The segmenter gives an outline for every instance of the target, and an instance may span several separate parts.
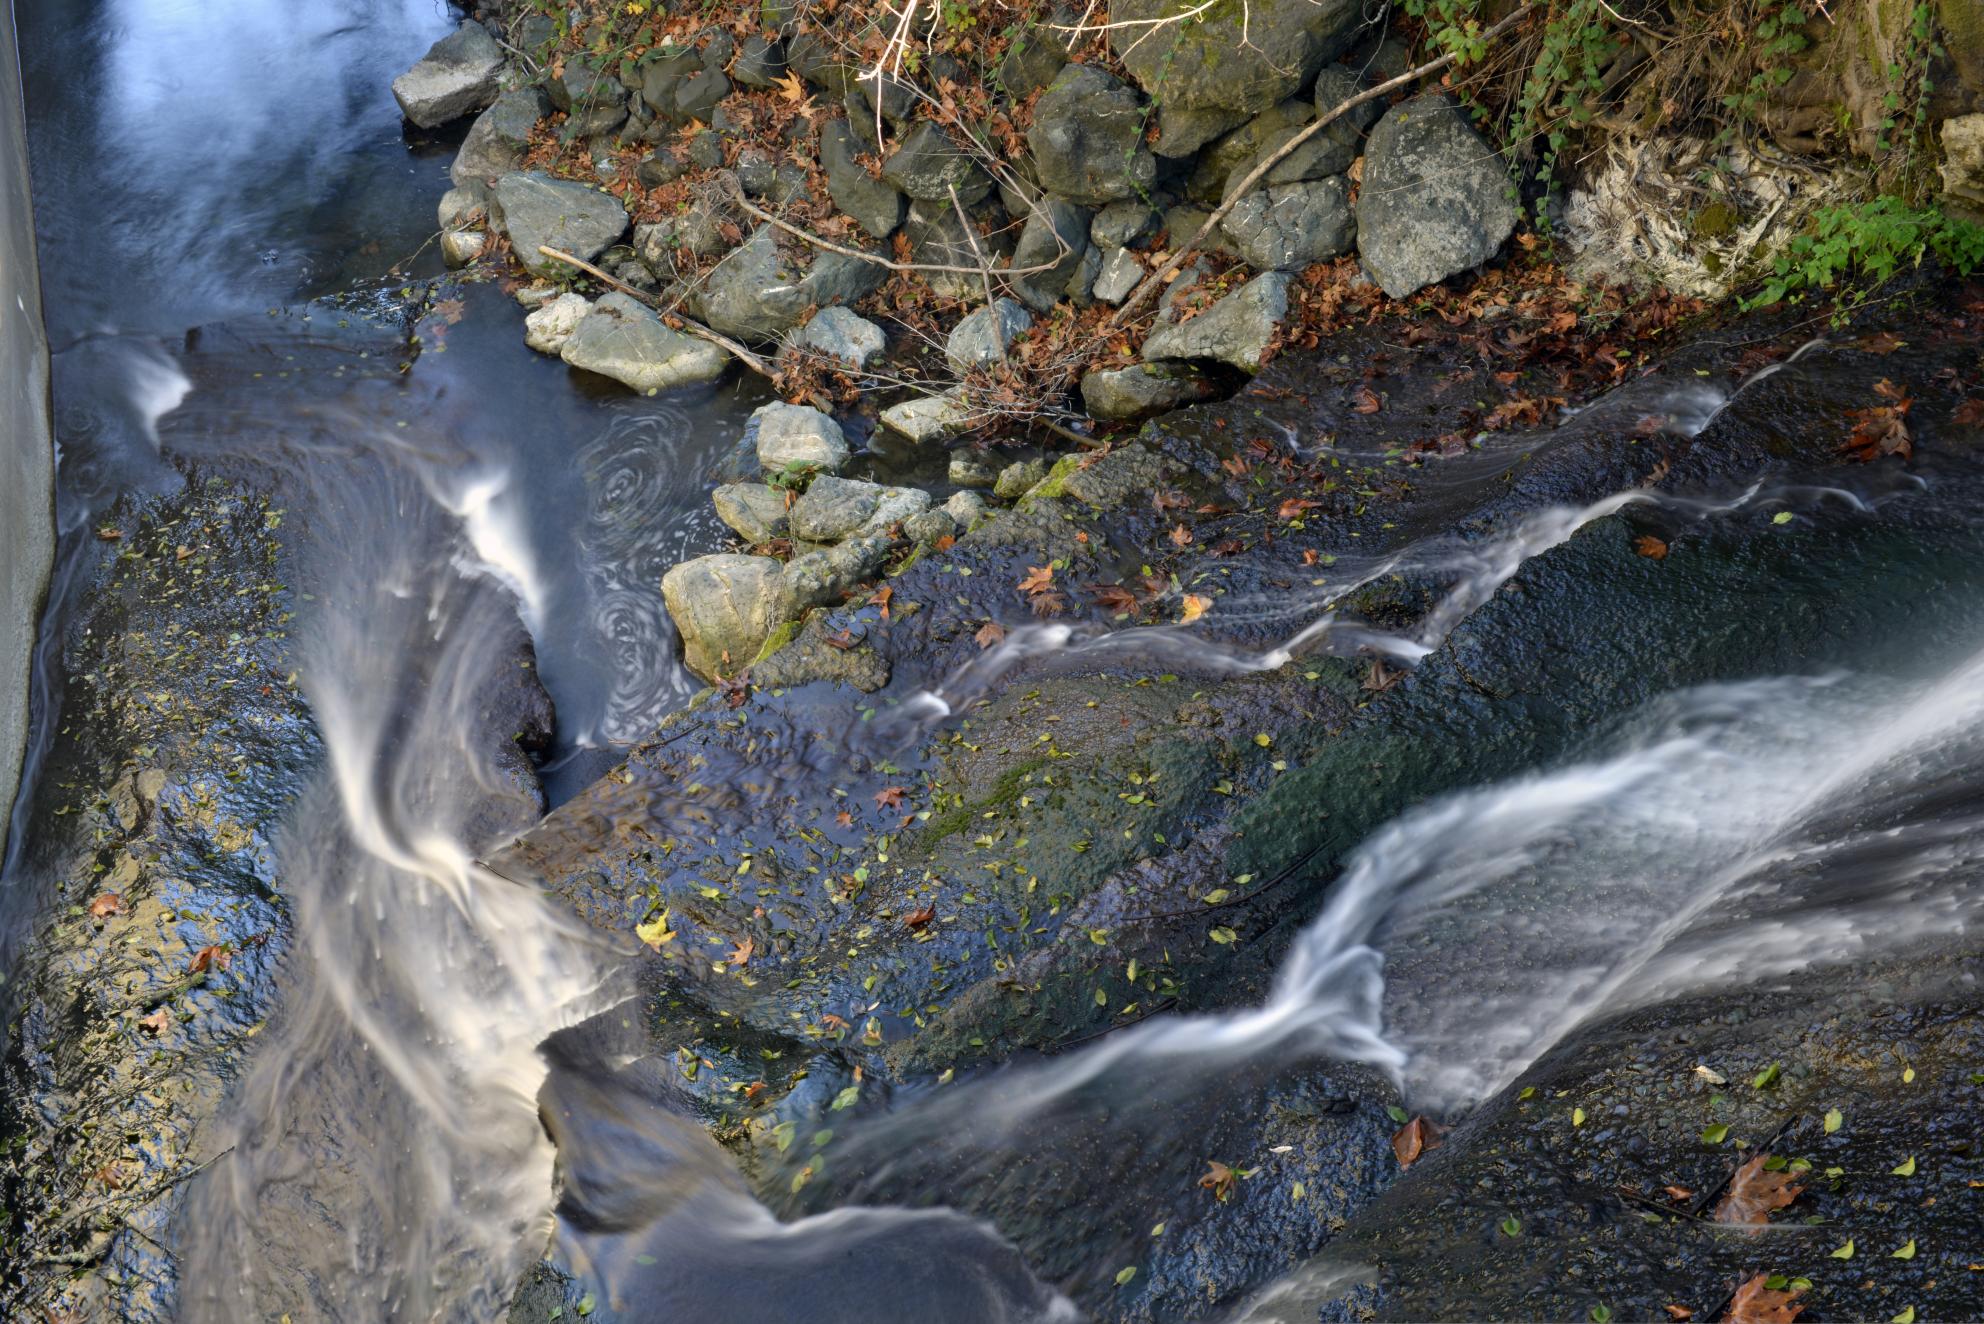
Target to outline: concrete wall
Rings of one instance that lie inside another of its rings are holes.
[[[26,743],[31,657],[53,557],[53,454],[49,399],[48,353],[43,326],[35,250],[21,81],[11,2],[0,0],[0,858],[4,858],[8,825]]]

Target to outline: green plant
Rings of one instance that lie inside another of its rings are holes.
[[[1914,207],[1894,196],[1883,195],[1865,203],[1818,209],[1806,231],[1794,237],[1773,262],[1771,276],[1743,306],[1754,307],[1802,297],[1813,291],[1832,291],[1837,301],[1836,321],[1843,321],[1883,282],[1932,255],[1961,276],[1984,269],[1984,226],[1949,217],[1936,206]]]

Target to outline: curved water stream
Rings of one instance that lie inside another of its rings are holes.
[[[974,1181],[1115,1117],[1156,1112],[1252,1072],[1326,1057],[1379,1067],[1418,1105],[1455,1110],[1487,1097],[1595,1018],[1686,992],[1951,937],[1977,920],[1977,757],[1984,749],[1984,659],[1904,685],[1836,671],[1703,687],[1660,698],[1551,767],[1419,805],[1365,841],[1256,1008],[1148,1022],[1071,1053],[918,1092],[841,1127],[842,1207],[778,1221],[701,1127],[659,1104],[639,1032],[614,1016],[643,996],[626,949],[482,861],[541,813],[539,772],[554,801],[590,782],[691,694],[655,587],[662,569],[721,543],[706,498],[756,400],[748,384],[653,401],[598,390],[524,348],[500,291],[470,288],[457,317],[409,307],[400,289],[438,273],[427,241],[449,145],[406,139],[384,87],[449,24],[432,0],[347,0],[304,8],[258,0],[115,0],[86,23],[52,0],[21,10],[60,431],[62,556],[49,641],[89,575],[92,525],[120,502],[173,491],[187,473],[223,472],[280,495],[296,528],[289,574],[306,603],[292,651],[324,753],[275,842],[292,935],[277,977],[278,1012],[237,1080],[172,1229],[180,1318],[492,1319],[550,1240],[630,1318],[1043,1320],[1076,1314],[991,1227],[915,1193],[931,1172]],[[1828,509],[1866,520],[1923,494],[1911,481],[1849,491],[1781,479],[1688,501],[1633,490],[1534,514],[1497,538],[1408,540],[1311,595],[1232,606],[1279,646],[1244,650],[1172,628],[1093,632],[1031,626],[956,676],[932,677],[871,732],[850,719],[837,760],[907,745],[1030,667],[1180,666],[1212,683],[1332,649],[1420,661],[1528,563],[1624,508],[1656,505],[1677,522]],[[1439,587],[1438,606],[1407,634],[1363,626],[1338,610],[1363,585],[1401,574]],[[540,675],[557,713],[541,768],[520,763],[510,733],[547,717],[524,674]],[[39,668],[44,753],[65,682],[51,641]],[[1691,392],[1671,401],[1691,431],[1742,405]],[[16,847],[6,909],[11,920],[36,892]],[[564,1202],[554,1213],[554,1140]]]

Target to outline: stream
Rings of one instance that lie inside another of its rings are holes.
[[[1224,640],[1184,627],[1020,626],[965,668],[899,671],[870,721],[830,694],[802,693],[764,719],[782,771],[711,763],[703,778],[733,778],[740,823],[776,792],[823,796],[915,751],[1027,677],[1181,671],[1206,690],[1331,656],[1433,666],[1485,603],[1525,592],[1526,572],[1610,519],[1654,519],[1715,549],[1701,631],[1797,617],[1783,656],[1648,688],[1605,720],[1549,715],[1548,756],[1501,767],[1492,749],[1359,833],[1323,903],[1287,926],[1256,988],[1140,1020],[1090,1043],[895,1091],[887,1106],[836,1115],[831,1195],[741,1167],[663,1088],[637,1012],[656,991],[627,938],[583,922],[550,893],[491,864],[505,844],[597,782],[696,694],[658,592],[664,569],[726,544],[707,492],[735,472],[747,415],[769,396],[752,377],[654,399],[608,388],[524,347],[515,303],[492,283],[421,293],[443,270],[430,239],[456,136],[405,129],[386,85],[453,24],[436,0],[111,0],[91,10],[28,0],[18,4],[59,452],[58,562],[36,666],[28,787],[58,766],[72,677],[63,662],[115,527],[141,505],[222,476],[278,499],[294,685],[310,715],[296,774],[258,792],[284,806],[254,881],[288,916],[264,955],[273,998],[202,1142],[203,1166],[156,1237],[177,1290],[131,1318],[494,1320],[545,1255],[598,1290],[600,1319],[1047,1321],[1085,1317],[1074,1297],[1134,1261],[1152,1220],[1128,1195],[1152,1168],[1205,1166],[1171,1139],[1198,1118],[1255,1109],[1279,1080],[1321,1063],[1382,1083],[1417,1112],[1463,1116],[1605,1019],[1729,989],[1958,945],[1984,908],[1984,621],[1976,465],[1815,477],[1794,466],[1680,497],[1623,485],[1590,501],[1546,503],[1491,535],[1405,526],[1338,563],[1328,585],[1237,600]],[[1821,397],[1839,349],[1823,343],[1738,392],[1658,381],[1628,386],[1578,427],[1658,406],[1680,430],[1797,428],[1795,400]],[[1094,1240],[1046,1266],[1021,1231],[984,1211],[1033,1180],[1086,1190]],[[63,825],[23,811],[6,863],[0,958],[21,960]],[[1360,1270],[1311,1264],[1267,1270],[1233,1319],[1313,1319]],[[1745,605],[1738,533],[1779,516],[1812,578]],[[1421,586],[1431,607],[1406,628],[1363,619],[1359,592],[1391,580]],[[1506,464],[1431,500],[1443,516],[1502,498]],[[1889,597],[1875,545],[1916,559]],[[248,953],[266,930],[245,916],[214,920]],[[1563,601],[1602,634],[1610,607]],[[526,764],[511,735],[541,732]]]

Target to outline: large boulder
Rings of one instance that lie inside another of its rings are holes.
[[[775,402],[757,409],[750,418],[756,430],[756,450],[761,468],[768,473],[779,473],[792,466],[810,466],[829,473],[836,471],[847,462],[850,452],[838,422],[812,407]]]
[[[788,515],[786,493],[762,483],[732,483],[718,486],[711,495],[717,516],[747,543],[757,545],[785,534]]]
[[[1010,262],[1014,272],[1045,268],[1030,275],[1012,275],[1011,284],[1020,299],[1037,312],[1045,313],[1079,281],[1075,279],[1089,253],[1090,210],[1052,195],[1041,197],[1029,213]]]
[[[522,163],[529,146],[529,136],[541,117],[548,112],[548,103],[542,93],[532,87],[503,92],[473,123],[449,171],[455,185],[487,184],[501,176],[516,170]]]
[[[651,309],[624,294],[615,292],[602,296],[564,342],[560,354],[568,365],[615,379],[638,391],[653,392],[713,381],[725,372],[731,357],[717,345],[667,328]]]
[[[455,32],[435,43],[423,57],[391,83],[392,91],[406,118],[421,128],[433,128],[487,107],[496,99],[505,58],[502,48],[480,24],[465,20]]]
[[[1974,211],[1984,206],[1984,113],[1956,117],[1945,121],[1940,131],[1945,157],[1941,169],[1945,194]]]
[[[1142,350],[1146,362],[1167,362],[1218,361],[1252,374],[1262,366],[1281,320],[1286,315],[1289,274],[1275,271],[1261,275],[1224,297],[1194,319],[1162,327],[1149,337]]]
[[[822,251],[813,256],[811,267],[801,272],[781,257],[773,228],[764,225],[713,269],[693,299],[705,323],[722,333],[750,341],[767,342],[802,324],[813,308],[852,302],[878,288],[887,274],[885,267],[841,254]]]
[[[960,320],[947,339],[945,352],[950,368],[961,374],[975,367],[986,366],[1003,361],[1008,349],[1015,339],[1033,326],[1033,318],[1024,307],[1012,299],[999,298],[989,305],[977,309]]]
[[[619,239],[628,226],[628,215],[619,200],[596,190],[539,172],[518,172],[500,176],[491,188],[491,218],[510,238],[515,257],[532,273],[543,276],[570,276],[573,268],[539,252],[540,245],[550,247],[590,261]]]
[[[776,558],[734,554],[717,554],[697,558],[673,567],[662,577],[663,602],[682,639],[686,666],[704,679],[713,681],[738,674],[754,660],[766,641],[790,613],[790,600],[785,589],[784,568]]]
[[[794,611],[836,603],[851,589],[876,575],[886,562],[893,544],[884,533],[855,536],[834,547],[797,556],[784,566],[783,591]]]
[[[865,481],[823,476],[815,480],[791,508],[788,525],[794,538],[816,543],[833,542],[857,535],[878,534],[929,509],[931,502],[930,494],[917,488],[891,487]]]
[[[1358,246],[1364,265],[1390,297],[1400,298],[1492,258],[1513,231],[1519,216],[1502,159],[1471,126],[1460,106],[1444,93],[1428,93],[1399,104],[1387,112],[1370,134],[1357,208]]]
[[[993,181],[973,158],[932,121],[918,121],[882,165],[881,179],[912,199],[949,204],[952,188],[956,191],[959,202],[968,207],[986,197],[992,191]]]
[[[1194,371],[1159,365],[1139,364],[1120,369],[1091,371],[1081,379],[1080,388],[1086,411],[1095,419],[1109,421],[1135,420],[1148,417],[1206,397],[1210,392],[1210,384]]]
[[[1352,251],[1357,225],[1351,209],[1347,183],[1340,177],[1260,188],[1240,199],[1221,223],[1239,256],[1257,270],[1297,269]]]
[[[1221,117],[1253,115],[1296,93],[1320,67],[1347,46],[1362,25],[1363,6],[1356,0],[1229,0],[1190,18],[1184,16],[1201,7],[1197,0],[1117,0],[1110,6],[1111,42],[1127,70],[1144,90],[1160,100],[1167,112],[1200,112],[1211,131],[1187,148],[1176,140],[1170,145],[1177,154],[1192,150],[1235,122]]]
[[[1049,193],[1091,207],[1147,193],[1155,179],[1155,158],[1144,142],[1144,109],[1136,92],[1102,70],[1086,65],[1067,65],[1039,99],[1028,139],[1040,185]]]
[[[829,194],[835,206],[852,218],[867,232],[878,239],[888,237],[901,222],[905,198],[893,185],[871,175],[856,159],[862,148],[845,119],[835,119],[822,128],[820,140],[820,159],[827,181]]]

